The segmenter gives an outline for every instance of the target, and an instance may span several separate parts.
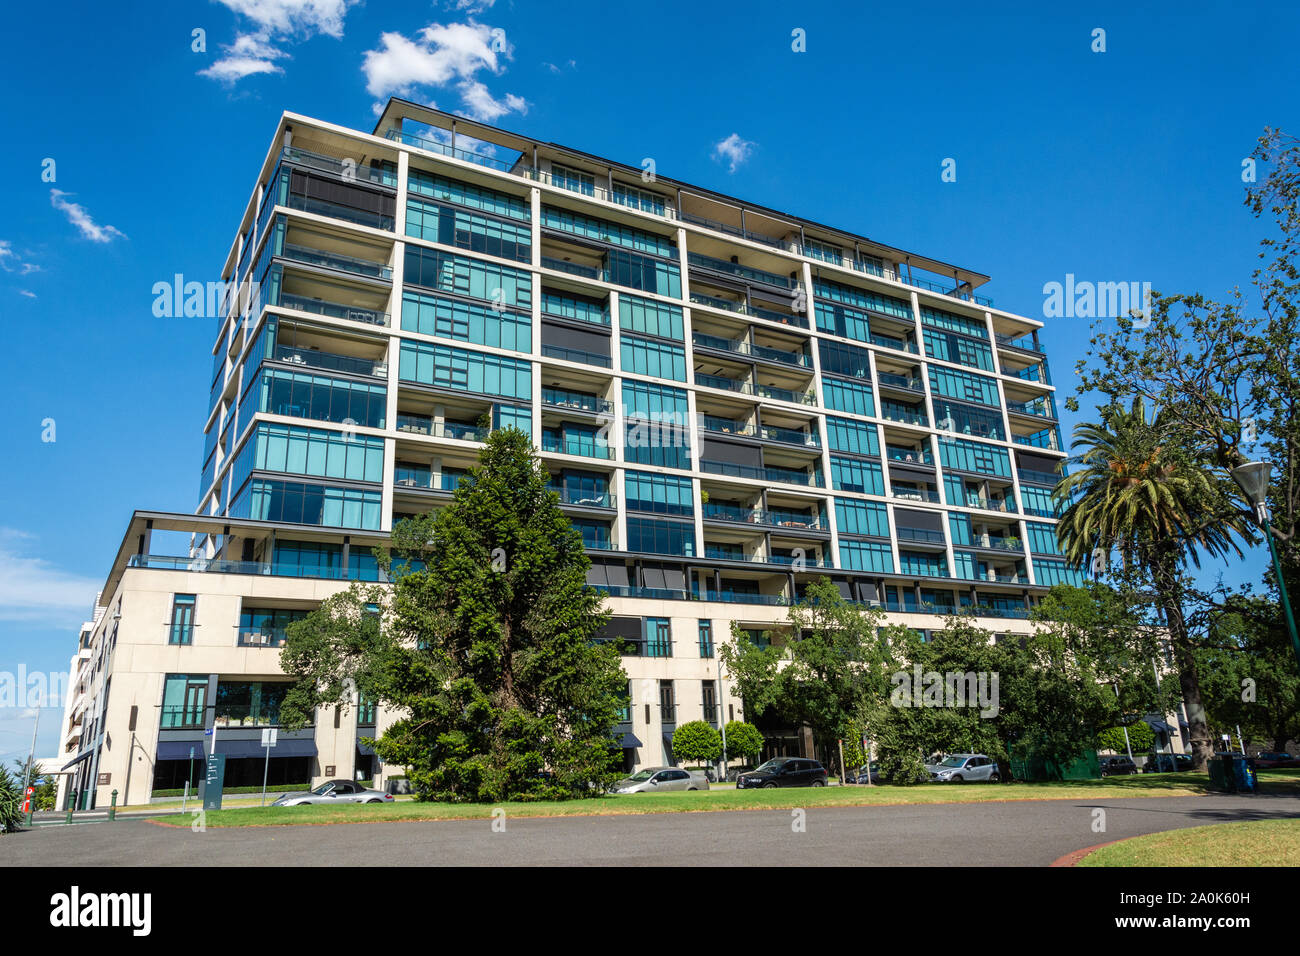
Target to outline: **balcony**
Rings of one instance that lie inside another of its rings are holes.
[[[741,465],[725,462],[703,460],[699,462],[700,470],[708,473],[766,481],[772,481],[814,487],[822,487],[822,478],[819,472],[809,472],[773,467],[760,467]]]
[[[877,370],[876,380],[878,384],[920,393],[924,393],[924,383],[919,377],[903,375]]]
[[[370,576],[355,573],[355,569],[345,569],[314,564],[309,565],[284,562],[263,562],[227,560],[212,558],[133,554],[128,560],[127,567],[183,571],[188,572],[275,576],[332,580],[354,580],[387,581],[382,571],[369,571]]]
[[[711,375],[697,372],[694,376],[695,384],[707,387],[745,394],[754,395],[754,386],[748,381],[732,379],[721,376]]]
[[[604,307],[573,296],[562,295],[543,289],[541,305],[541,314],[552,317],[585,322],[596,325],[608,327],[611,323],[610,311]]]
[[[281,629],[274,631],[258,630],[238,631],[236,645],[240,647],[258,647],[277,648],[282,647],[286,640],[285,632]]]
[[[703,255],[699,253],[688,252],[688,264],[693,267],[740,278],[745,280],[786,290],[794,289],[795,284],[791,278],[766,271],[748,267],[725,260]]]
[[[811,391],[802,392],[775,386],[759,384],[755,389],[755,393],[760,397],[797,404],[813,406],[817,405],[816,395]]]
[[[394,228],[394,221],[393,217],[354,208],[337,203],[307,197],[297,194],[291,194],[285,204],[288,208],[326,217],[333,218],[376,229],[391,232]]]
[[[885,420],[923,427],[929,427],[928,417],[923,411],[882,401],[880,417]]]
[[[615,497],[612,493],[570,488],[548,484],[548,490],[553,491],[558,495],[561,503],[578,506],[608,509],[613,509],[617,506]],[[587,547],[600,547],[588,542]]]
[[[942,531],[927,529],[903,527],[897,527],[895,533],[897,538],[907,541],[944,546],[946,540]]]
[[[597,440],[594,436],[582,434],[556,435],[551,432],[543,432],[541,443],[541,451],[605,460],[610,460],[613,456],[609,446],[602,440]]]
[[[1060,474],[1022,468],[1018,468],[1017,473],[1020,480],[1025,483],[1054,487],[1064,477]]]
[[[968,494],[962,504],[967,507],[990,511],[1006,513],[1017,513],[1016,502],[1011,498],[988,498]]]
[[[359,308],[314,298],[281,292],[276,303],[268,303],[286,308],[383,327],[389,326],[390,320],[388,313],[369,309]]]
[[[755,306],[745,301],[738,301],[691,291],[690,296],[690,303],[742,315],[750,316],[804,329],[809,328],[808,320],[804,317]]]
[[[932,451],[887,444],[885,457],[889,460],[907,464],[920,464],[933,465],[934,459]]]
[[[996,339],[998,345],[1007,348],[1030,353],[1041,354],[1045,353],[1045,348],[1030,334],[1023,334],[1019,336],[1004,334],[997,334]]]
[[[396,171],[364,164],[351,163],[345,165],[343,160],[290,146],[282,149],[280,155],[281,160],[333,174],[337,178],[344,181],[362,181],[395,188],[397,184]]]
[[[971,546],[981,549],[1022,554],[1024,550],[1022,541],[1018,538],[1005,536],[975,535]]]
[[[1034,401],[1021,402],[1007,401],[1007,411],[1023,415],[1046,418],[1056,420],[1056,416],[1050,401],[1045,397]]]
[[[443,421],[436,421],[429,416],[400,413],[397,416],[397,431],[412,434],[428,435],[434,437],[467,441],[485,441],[489,430],[470,423]]]
[[[574,392],[552,387],[544,387],[542,391],[542,404],[549,407],[587,411],[599,414],[613,414],[613,402],[587,393]]]
[[[678,217],[683,221],[702,226],[711,230],[734,236],[775,248],[784,249],[785,245],[782,240],[770,236],[727,224],[711,219],[692,214],[681,212]]]
[[[820,438],[818,434],[799,430],[765,425],[760,427],[758,436],[765,440],[797,445],[807,448],[821,448]]]
[[[917,344],[913,339],[897,338],[873,332],[869,336],[869,341],[874,345],[914,354],[919,354]]]
[[[464,476],[462,472],[446,472],[434,473],[429,466],[397,462],[394,469],[394,487],[400,490],[411,490],[453,492],[459,487],[461,480]]]
[[[292,244],[285,242],[280,256],[293,261],[318,266],[354,275],[383,280],[391,280],[392,274],[391,267],[380,263],[339,253],[329,252]]]
[[[937,490],[922,489],[905,487],[899,487],[895,485],[891,489],[891,496],[896,499],[938,504],[942,504],[942,498]]]
[[[752,424],[744,423],[728,418],[713,415],[701,414],[699,418],[699,427],[703,430],[723,434],[730,434],[751,437],[756,435],[757,429]]]
[[[602,272],[600,268],[581,264],[546,256],[541,256],[540,263],[543,268],[549,269],[589,279],[602,279]]]
[[[276,360],[291,364],[332,371],[383,378],[387,376],[387,363],[374,361],[315,350],[277,346],[272,357]]]
[[[701,515],[706,520],[716,520],[748,524],[760,524],[761,512],[756,509],[733,505],[709,502],[701,504]]]
[[[581,350],[552,345],[543,345],[541,349],[542,355],[559,360],[605,368],[612,368],[611,358],[607,355],[602,355]]]

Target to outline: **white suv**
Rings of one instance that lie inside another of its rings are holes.
[[[951,754],[930,769],[932,782],[1000,781],[1000,776],[996,762],[987,756],[980,754]]]

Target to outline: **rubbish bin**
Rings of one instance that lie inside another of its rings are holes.
[[[1228,792],[1255,793],[1258,788],[1257,774],[1254,760],[1238,753],[1220,753],[1209,764],[1210,785],[1214,789]]]

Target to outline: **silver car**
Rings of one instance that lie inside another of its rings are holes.
[[[310,791],[287,793],[280,796],[270,805],[279,807],[319,804],[363,803],[382,803],[393,802],[393,796],[381,791],[366,789],[356,783],[345,780],[330,780]]]
[[[615,785],[611,792],[621,794],[644,792],[659,792],[709,790],[709,783],[702,772],[689,772],[678,768],[660,767],[650,767],[642,770],[624,779]]]
[[[1000,776],[997,764],[993,759],[981,754],[951,754],[931,767],[931,778],[933,782],[1000,781]]]

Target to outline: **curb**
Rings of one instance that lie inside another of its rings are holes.
[[[1048,867],[1074,867],[1085,857],[1102,848],[1125,841],[1122,838],[1087,847],[1067,853],[1050,863]]]

